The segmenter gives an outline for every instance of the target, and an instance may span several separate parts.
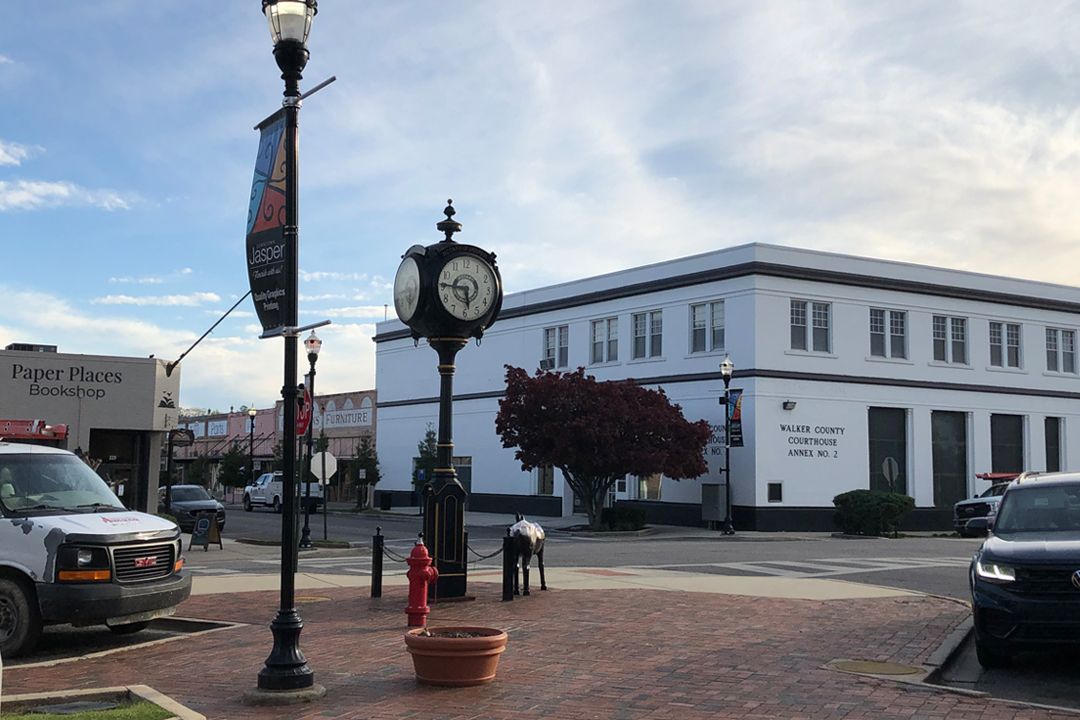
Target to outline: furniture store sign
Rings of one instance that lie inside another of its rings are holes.
[[[89,399],[101,400],[107,397],[110,389],[120,385],[124,382],[123,372],[118,369],[107,370],[94,368],[81,364],[73,364],[57,367],[44,367],[12,362],[8,374],[8,379],[14,384],[23,387],[28,397],[39,397]]]

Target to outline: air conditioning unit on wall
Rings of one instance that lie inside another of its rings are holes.
[[[546,358],[541,360],[539,366],[541,370],[550,370],[554,368],[554,360],[550,358]]]

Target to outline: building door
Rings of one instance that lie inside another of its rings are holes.
[[[1023,416],[1017,415],[993,414],[991,418],[991,472],[1024,472]]]
[[[88,456],[93,459],[102,461],[96,471],[109,485],[127,508],[142,509],[146,506],[146,487],[142,481],[145,476],[145,469],[140,462],[142,433],[134,431],[106,430],[91,429]]]
[[[870,490],[908,494],[906,465],[907,451],[907,410],[900,408],[869,407],[868,414],[869,457],[869,486]]]
[[[1046,469],[1049,472],[1055,472],[1060,471],[1062,466],[1061,455],[1061,417],[1046,417],[1044,425],[1045,429]]]
[[[931,413],[932,437],[932,455],[934,498],[935,507],[950,507],[967,496],[967,415],[961,412],[935,411]]]

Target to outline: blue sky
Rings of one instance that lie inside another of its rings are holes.
[[[453,196],[465,229],[459,239],[496,251],[508,293],[756,240],[1073,284],[1080,264],[1080,10],[1071,2],[703,2],[461,3],[323,0],[312,30],[305,89],[334,74],[339,80],[305,102],[301,115],[301,322],[332,318],[319,364],[319,391],[359,390],[374,387],[374,323],[393,310],[390,282],[402,252],[414,243],[433,243],[444,200]],[[0,243],[5,271],[0,276],[0,347],[12,341],[57,344],[62,351],[175,358],[247,290],[244,233],[259,121],[279,106],[282,87],[258,1],[35,0],[9,9],[0,30]],[[249,299],[182,363],[182,406],[271,405],[281,389],[281,340],[261,340]]]

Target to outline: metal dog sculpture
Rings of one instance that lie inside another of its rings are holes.
[[[543,528],[539,524],[524,520],[523,515],[517,512],[516,517],[517,522],[510,527],[510,534],[512,538],[516,556],[514,566],[514,595],[530,595],[529,582],[529,574],[531,558],[535,555],[538,561],[541,584],[541,590],[547,590],[544,571],[544,544],[545,534]],[[523,590],[523,593],[519,586],[518,566],[520,562]]]

